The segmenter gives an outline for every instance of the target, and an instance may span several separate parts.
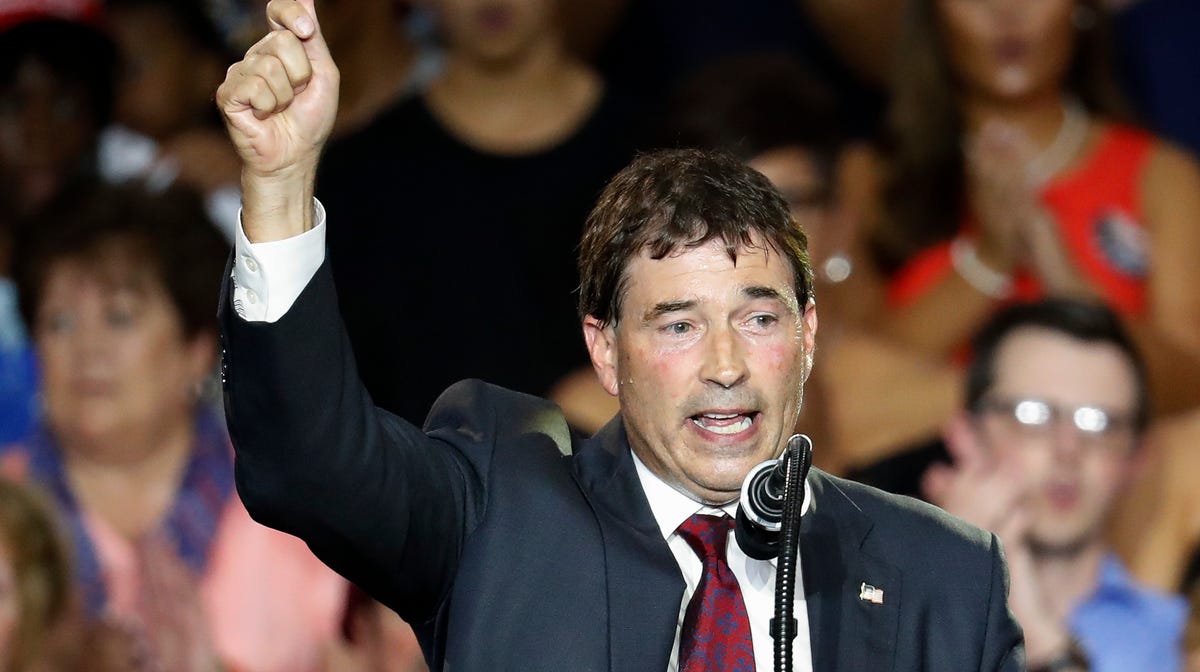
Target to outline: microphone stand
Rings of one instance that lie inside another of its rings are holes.
[[[744,480],[737,513],[735,532],[738,545],[748,557],[760,560],[777,559],[776,568],[775,615],[770,622],[770,633],[773,639],[775,672],[792,672],[792,645],[797,633],[797,621],[793,616],[801,517],[806,494],[805,483],[812,461],[812,444],[810,439],[801,433],[790,437],[781,458],[764,462],[753,468]]]
[[[812,446],[807,436],[799,435],[803,441],[790,440],[782,458],[785,477],[783,515],[781,523],[779,552],[776,575],[775,615],[770,622],[770,630],[774,645],[775,672],[791,672],[793,656],[792,643],[797,634],[797,621],[794,617],[794,597],[796,586],[796,566],[799,544],[801,517],[805,495],[804,483],[811,464]]]

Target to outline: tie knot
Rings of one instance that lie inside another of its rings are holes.
[[[677,532],[703,560],[718,558],[724,561],[728,536],[735,520],[725,514],[715,515],[696,513],[678,527]]]

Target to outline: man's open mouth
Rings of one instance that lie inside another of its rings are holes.
[[[705,412],[690,417],[691,421],[704,430],[721,435],[734,435],[750,429],[757,418],[759,412]]]

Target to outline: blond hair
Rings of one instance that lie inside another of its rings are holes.
[[[7,668],[13,672],[24,672],[32,668],[46,653],[47,642],[53,630],[65,617],[70,599],[71,570],[69,553],[47,498],[30,487],[0,477],[0,541],[11,565],[15,592],[19,611],[8,654]]]

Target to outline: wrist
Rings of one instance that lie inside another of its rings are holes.
[[[1007,274],[1011,273],[1013,265],[1011,249],[991,237],[985,236],[974,244],[975,255],[978,261],[994,272],[1001,274]]]
[[[242,174],[242,225],[249,241],[255,243],[268,242],[287,238],[304,233],[313,227],[313,203],[316,169],[315,165],[266,174],[257,174],[244,168]]]

